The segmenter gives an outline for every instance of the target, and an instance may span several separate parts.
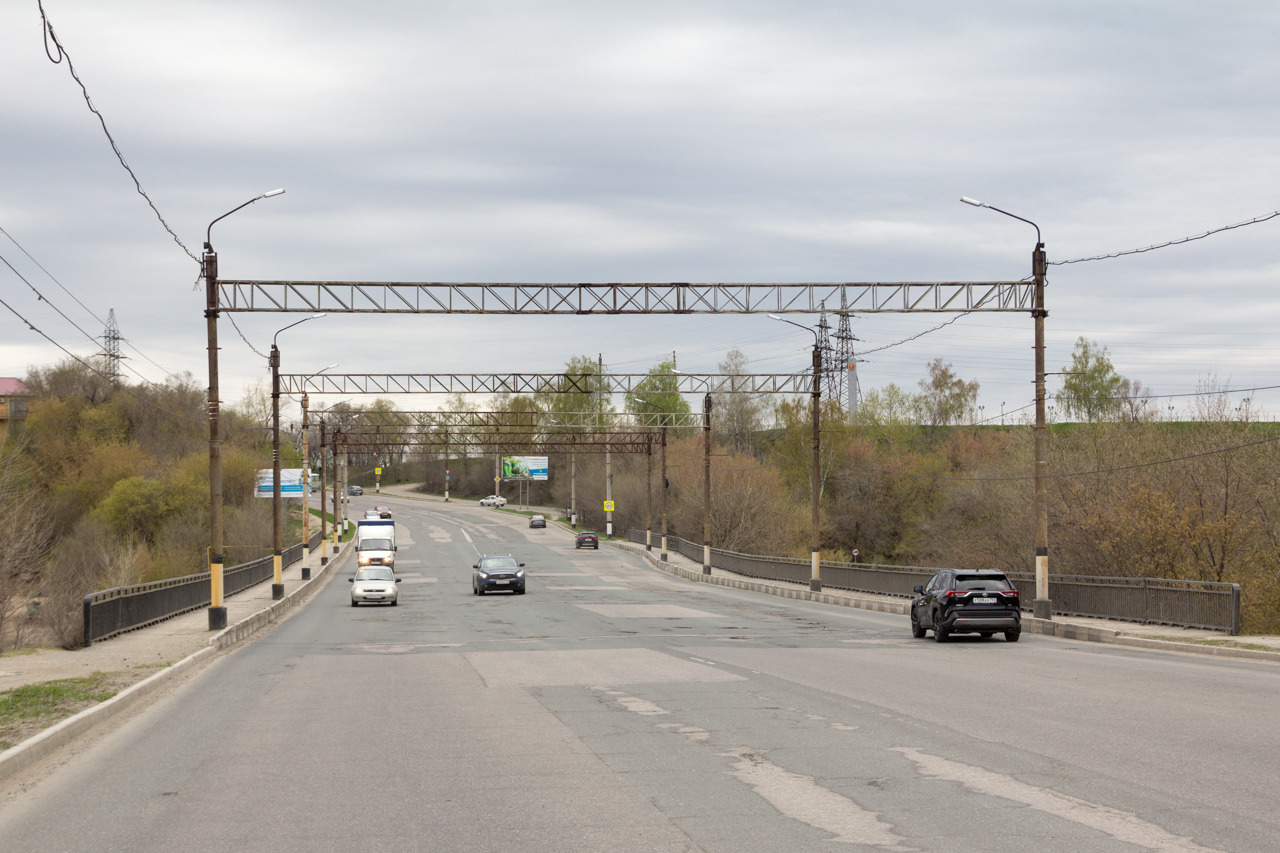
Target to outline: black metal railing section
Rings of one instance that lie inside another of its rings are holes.
[[[1050,578],[1050,597],[1056,614],[1219,630],[1238,635],[1240,628],[1240,588],[1238,584],[1151,578],[1127,578],[1055,575]],[[823,586],[843,590],[904,597],[913,596],[913,586],[924,584],[940,568],[822,561],[821,566]],[[811,570],[808,560],[744,554],[712,548],[712,567],[757,579],[808,584]],[[1036,591],[1033,573],[1005,573],[1018,589],[1026,611]],[[700,563],[703,557],[703,546],[669,535],[668,548]],[[629,530],[629,541],[639,544],[645,543],[645,531]],[[660,540],[654,535],[655,548]]]
[[[83,641],[86,646],[126,631],[137,629],[210,604],[210,573],[205,572],[166,580],[120,587],[87,594],[83,600]],[[274,571],[272,556],[268,556],[224,569],[224,596],[230,596],[273,577]],[[286,567],[302,558],[302,544],[298,543],[283,550],[282,561]],[[318,531],[309,538],[309,548],[313,550],[321,544]]]

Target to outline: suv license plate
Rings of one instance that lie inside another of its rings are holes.
[[[510,583],[510,581],[508,580],[498,580],[494,582],[499,585],[505,585]]]
[[[995,604],[997,600],[993,597],[979,597],[973,599],[973,603],[978,604]]]

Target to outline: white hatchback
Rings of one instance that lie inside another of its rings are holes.
[[[390,568],[371,567],[358,570],[354,578],[351,578],[351,606],[355,607],[362,603],[387,603],[395,607],[398,603],[398,590],[397,585],[400,581]]]

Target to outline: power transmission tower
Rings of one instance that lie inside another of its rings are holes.
[[[113,385],[119,385],[121,381],[121,359],[120,346],[121,336],[114,313],[114,309],[110,309],[102,338],[103,344],[104,373],[109,378]]]
[[[830,394],[840,401],[849,415],[856,412],[860,397],[860,393],[855,366],[858,360],[855,353],[855,344],[859,339],[851,332],[850,313],[838,311],[839,321],[833,337],[834,341],[830,346],[832,354],[831,372],[828,381]]]

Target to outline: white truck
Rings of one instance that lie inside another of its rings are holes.
[[[356,554],[359,567],[378,566],[385,566],[394,570],[394,561],[396,549],[395,522],[390,520],[381,520],[367,519],[357,521],[357,527],[355,541]]]

